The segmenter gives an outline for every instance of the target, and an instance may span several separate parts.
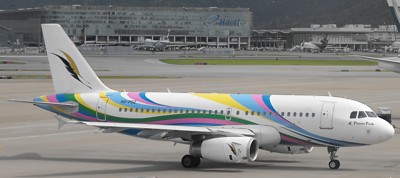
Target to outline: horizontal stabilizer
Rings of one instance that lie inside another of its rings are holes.
[[[10,99],[6,101],[16,102],[27,103],[39,105],[43,105],[58,106],[76,107],[80,106],[76,103],[71,102],[61,103],[48,102],[32,101],[22,100]]]

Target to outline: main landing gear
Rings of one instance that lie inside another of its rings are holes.
[[[198,167],[201,161],[202,160],[198,157],[195,157],[191,155],[186,155],[182,157],[181,162],[182,166],[186,168],[193,168]]]
[[[338,169],[340,166],[340,161],[335,159],[335,158],[339,157],[336,154],[339,148],[340,147],[329,147],[327,148],[329,155],[330,153],[330,159],[331,161],[329,163],[329,168],[332,169]]]

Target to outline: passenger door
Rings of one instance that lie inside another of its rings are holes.
[[[332,129],[333,127],[333,115],[334,111],[335,103],[323,103],[322,106],[320,121],[320,128],[323,129]]]
[[[98,121],[106,121],[107,117],[106,112],[107,107],[107,103],[109,99],[108,97],[103,97],[103,96],[99,98],[97,103],[96,112],[96,116]]]

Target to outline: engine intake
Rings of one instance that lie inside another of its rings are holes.
[[[191,144],[189,152],[192,156],[199,157],[210,160],[218,162],[231,163],[237,163],[241,162],[245,160],[251,161],[255,161],[258,155],[258,150],[259,146],[258,141],[251,137],[219,137],[221,138],[216,138],[195,142]]]

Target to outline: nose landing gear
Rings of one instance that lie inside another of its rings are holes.
[[[335,159],[335,158],[339,157],[336,154],[339,148],[340,147],[329,147],[327,148],[329,155],[330,153],[330,159],[331,161],[329,163],[329,168],[332,169],[338,169],[340,166],[340,161]]]

